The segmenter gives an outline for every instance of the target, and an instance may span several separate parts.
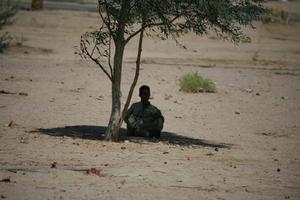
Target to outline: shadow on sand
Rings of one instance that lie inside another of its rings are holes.
[[[120,132],[120,141],[128,140],[131,142],[138,143],[161,142],[167,144],[177,145],[184,146],[202,147],[221,148],[225,148],[230,149],[233,144],[217,143],[213,142],[195,138],[193,138],[169,132],[162,132],[160,140],[155,140],[150,138],[136,137],[128,137],[126,134],[126,129],[122,128]],[[48,129],[40,128],[30,132],[37,133],[41,133],[46,134],[52,136],[65,136],[69,137],[85,139],[94,140],[104,140],[104,138],[106,127],[102,126],[80,125],[75,126],[69,126],[53,128],[46,128]]]

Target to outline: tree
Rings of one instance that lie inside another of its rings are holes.
[[[39,10],[43,9],[43,0],[32,0],[31,6],[32,10]]]
[[[189,32],[193,32],[199,35],[208,34],[212,31],[216,32],[219,37],[237,43],[246,36],[243,33],[241,27],[249,25],[252,26],[252,21],[258,19],[260,15],[267,11],[261,4],[263,0],[98,0],[99,15],[103,23],[99,30],[88,32],[81,36],[80,49],[79,54],[84,58],[89,59],[96,63],[106,75],[111,82],[112,106],[110,118],[106,133],[106,140],[118,141],[119,131],[131,100],[132,95],[139,76],[141,54],[143,39],[146,34],[154,33],[166,38],[170,37],[175,39]],[[139,38],[137,54],[135,75],[129,91],[125,105],[121,113],[121,85],[123,54],[126,45],[137,35]]]

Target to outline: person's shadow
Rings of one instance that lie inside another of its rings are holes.
[[[161,137],[157,140],[149,138],[139,137],[128,137],[126,134],[126,129],[121,128],[120,133],[120,142],[127,140],[131,142],[139,143],[152,142],[158,142],[160,141],[166,144],[170,144],[184,146],[202,147],[223,148],[227,148],[227,149],[231,148],[232,144],[220,143],[184,136],[176,133],[168,132],[162,132]],[[74,138],[78,138],[92,140],[105,140],[105,133],[106,127],[102,126],[82,125],[78,125],[74,126],[68,126],[52,128],[39,128],[30,132],[46,134],[52,136],[60,137],[65,136]]]

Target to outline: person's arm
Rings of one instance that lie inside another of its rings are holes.
[[[154,107],[155,109],[154,116],[153,117],[157,119],[160,118],[164,121],[164,118],[161,112],[158,108]]]
[[[158,108],[159,116],[163,121],[164,123],[164,118],[160,110]]]

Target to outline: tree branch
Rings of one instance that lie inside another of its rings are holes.
[[[108,57],[108,63],[110,70],[112,76],[113,73],[113,69],[111,63],[111,37],[109,38],[109,42]]]
[[[108,30],[110,35],[114,36],[113,32],[110,26],[111,24],[111,23],[108,11],[107,10],[107,1],[105,0],[105,7],[108,20],[108,24],[106,21],[104,17],[101,12],[100,7],[100,3],[101,5],[100,1],[102,0],[98,0],[98,11],[101,18],[103,22],[106,26]]]
[[[82,48],[82,52],[83,50],[85,54],[98,65],[107,76],[110,80],[111,82],[112,80],[112,74],[111,76],[108,72],[99,61],[98,59],[93,57],[92,55],[88,50],[85,44],[86,43],[82,41],[81,44],[83,45]],[[93,48],[93,52],[94,54],[94,50]],[[95,46],[94,49],[96,46],[95,44]]]
[[[131,39],[142,31],[143,31],[147,28],[151,28],[150,27],[163,25],[165,24],[164,22],[160,22],[158,23],[152,23],[144,25],[139,29],[128,37],[125,41],[125,43],[128,43]],[[172,23],[177,19],[183,15],[183,13],[181,13],[179,14],[169,21],[168,23]]]
[[[142,49],[142,45],[144,34],[144,29],[141,29],[139,40],[138,49],[137,57],[136,62],[136,67],[134,79],[132,83],[128,94],[127,99],[122,112],[120,121],[120,125],[121,125],[126,115],[127,111],[128,108],[133,94],[134,89],[138,80],[140,69],[140,64]],[[144,27],[144,23],[143,22],[142,27]]]

